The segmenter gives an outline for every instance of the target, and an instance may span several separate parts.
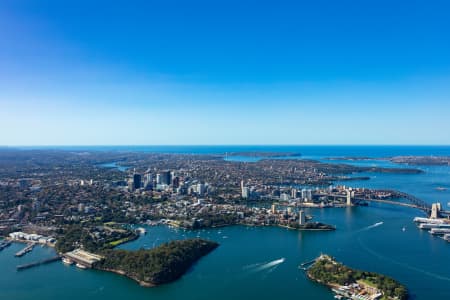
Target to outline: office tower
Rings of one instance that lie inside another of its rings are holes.
[[[141,175],[136,173],[133,176],[133,188],[135,189],[139,189],[141,186]]]

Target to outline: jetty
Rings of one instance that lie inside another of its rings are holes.
[[[32,251],[34,247],[34,243],[31,243],[26,246],[26,247],[19,251],[14,255],[17,257],[21,257],[25,255],[27,253]]]
[[[1,242],[0,243],[0,251],[4,250],[6,248],[11,245],[11,241],[3,241]]]
[[[304,262],[299,265],[299,268],[303,270],[307,270],[309,266],[310,267],[314,262],[315,264],[316,259],[315,259],[308,261]]]
[[[19,271],[42,265],[57,261],[61,259],[62,258],[58,255],[47,259],[42,260],[32,263],[21,265],[17,266],[17,270]]]

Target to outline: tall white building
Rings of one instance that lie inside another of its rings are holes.
[[[306,219],[305,212],[302,210],[300,210],[299,213],[299,225],[305,225],[306,223]]]
[[[249,197],[250,191],[248,187],[242,187],[242,189],[241,194],[242,198],[247,198]]]

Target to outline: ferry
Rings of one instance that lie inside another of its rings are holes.
[[[420,230],[421,229],[425,229],[442,228],[450,228],[450,224],[443,224],[427,223],[423,223],[419,225]]]
[[[430,230],[430,233],[433,235],[439,235],[450,234],[450,228],[434,228]]]
[[[62,260],[63,263],[67,265],[73,265],[74,263],[73,261],[69,259],[64,257]]]
[[[428,223],[439,224],[443,224],[445,223],[444,220],[440,219],[434,219],[419,217],[415,217],[413,220],[414,222],[419,223]]]
[[[77,263],[76,266],[77,267],[81,269],[87,269],[87,267],[81,264]]]

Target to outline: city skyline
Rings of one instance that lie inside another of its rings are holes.
[[[314,3],[286,1],[279,5],[249,1],[242,3],[235,1],[219,2],[195,1],[188,4],[175,1],[136,1],[132,4],[78,1],[36,3],[32,1],[4,1],[0,5],[0,125],[3,129],[0,141],[1,146],[30,145],[343,145],[449,145],[450,79],[450,42],[448,38],[450,23],[446,13],[450,7],[444,0],[431,3],[423,1],[383,1],[360,3],[356,1],[345,1],[345,5],[322,0]]]

